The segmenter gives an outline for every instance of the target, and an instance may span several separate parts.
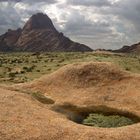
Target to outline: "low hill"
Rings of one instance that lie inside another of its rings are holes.
[[[70,52],[75,52],[82,51],[80,52],[88,51],[92,51],[92,49],[85,45],[71,41],[71,40],[63,35],[63,33],[58,32],[55,28],[50,18],[46,15],[42,13],[38,13],[34,15],[27,21],[27,22],[23,28],[23,29],[12,30],[8,30],[5,34],[0,36],[0,51],[17,51],[36,52],[42,52],[46,51],[47,52],[51,52],[55,51],[55,52],[59,51]]]

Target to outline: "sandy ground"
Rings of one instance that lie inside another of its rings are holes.
[[[68,65],[49,75],[46,75],[37,80],[30,83],[22,84],[11,87],[9,89],[17,89],[21,91],[26,90],[32,92],[40,91],[46,96],[54,100],[56,104],[50,105],[42,104],[34,99],[29,95],[25,93],[18,92],[0,88],[0,139],[5,140],[140,140],[140,123],[138,123],[128,126],[117,128],[100,128],[92,127],[81,125],[70,120],[67,118],[72,114],[68,112],[76,111],[79,112],[85,110],[85,111],[92,110],[104,110],[109,112],[114,111],[123,113],[123,112],[130,116],[134,115],[135,116],[140,117],[140,75],[136,74],[129,73],[121,70],[115,66],[110,63],[94,63],[91,62],[87,63],[83,63]],[[58,109],[56,112],[56,108]]]

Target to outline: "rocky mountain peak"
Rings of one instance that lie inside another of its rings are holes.
[[[77,43],[64,36],[63,33],[58,33],[60,32],[56,30],[50,18],[45,14],[41,13],[36,13],[38,14],[33,15],[26,23],[22,30],[20,29],[13,31],[15,30],[7,30],[9,31],[5,34],[0,36],[0,51],[15,51],[34,52],[76,52],[80,51],[84,52],[88,51],[92,51],[92,49],[87,46],[83,44]]]
[[[24,27],[23,30],[25,30],[29,31],[35,29],[45,29],[52,30],[56,31],[56,30],[50,18],[45,14],[41,13],[38,13],[32,16],[31,17],[27,22]]]

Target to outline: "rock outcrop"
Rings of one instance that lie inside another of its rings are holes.
[[[22,29],[18,28],[20,29],[14,30],[8,29],[8,31],[4,34],[0,36],[0,51],[10,51],[14,50],[15,43],[17,42],[20,35],[21,35]]]

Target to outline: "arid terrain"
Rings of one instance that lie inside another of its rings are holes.
[[[140,140],[140,26],[139,16],[140,10],[140,1],[136,0],[45,0],[0,0],[0,140]]]
[[[55,53],[39,54],[25,53],[1,54],[1,58],[6,58],[1,60],[1,75],[5,72],[5,77],[1,77],[0,100],[0,108],[1,112],[0,117],[0,139],[5,140],[61,140],[136,140],[140,140],[140,95],[139,97],[140,89],[140,65],[139,56],[135,55],[109,53],[107,52],[94,52],[90,53]],[[131,125],[120,127],[108,128],[94,127],[83,125],[79,122],[88,114],[93,113],[98,113],[98,112],[110,115],[119,115],[127,117],[133,120],[135,123]],[[9,71],[2,71],[8,66]],[[20,81],[21,77],[22,78],[27,80]]]

